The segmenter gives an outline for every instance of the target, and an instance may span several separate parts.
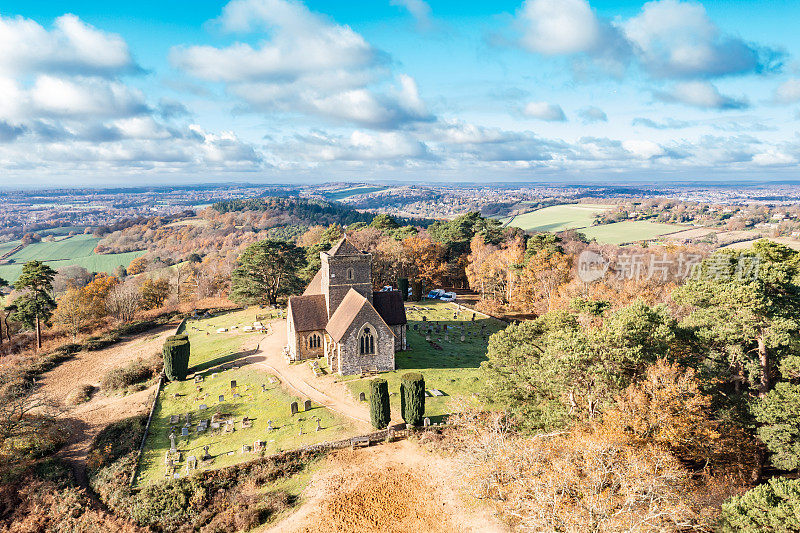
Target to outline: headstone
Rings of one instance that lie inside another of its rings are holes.
[[[306,399],[304,403],[304,411],[308,411],[311,410],[312,407],[312,403],[310,399]]]
[[[187,459],[187,471],[192,469],[196,469],[197,468],[197,464],[196,457],[194,456],[188,456]]]
[[[272,431],[273,430],[272,421],[270,420],[268,420],[268,425],[267,429],[268,431]]]
[[[168,465],[170,460],[169,453],[169,451],[168,451],[166,452],[165,453],[165,459],[164,461],[165,465]]]
[[[206,410],[208,408],[206,404],[200,404],[199,409],[202,410]]]
[[[183,427],[182,429],[181,427],[181,436],[184,437],[188,437],[189,433],[188,429],[187,427]]]
[[[266,392],[266,384],[262,384],[264,383],[261,384],[262,392]]]
[[[170,453],[176,453],[177,449],[176,450],[175,439],[175,435],[173,431],[169,436],[170,442]]]
[[[202,459],[205,460],[209,458],[210,457],[208,452],[209,448],[209,445],[204,445],[203,448],[203,454]]]
[[[203,375],[197,374],[195,376],[195,381],[196,383],[200,383],[204,381],[204,379]]]
[[[321,430],[321,424],[320,419],[317,419],[317,423],[316,430],[317,432]]]
[[[462,334],[460,337],[461,342],[465,342],[465,335]]]
[[[258,440],[257,439],[254,443],[253,447],[253,451],[258,452],[262,451],[262,450],[264,446],[264,441]]]
[[[251,446],[244,444],[242,447],[241,453],[249,453],[251,450]]]
[[[170,424],[172,425],[176,425],[179,421],[179,416],[177,415],[171,415],[170,418]]]
[[[423,421],[423,423],[424,427],[428,427],[430,426],[431,422],[429,417],[425,417]]]
[[[237,388],[237,384],[236,380],[231,380],[230,385],[232,390]]]
[[[218,403],[221,403],[225,401],[224,395],[219,395],[218,401],[220,402]]]
[[[359,395],[359,401],[366,401],[366,397],[365,392],[360,392]]]
[[[236,393],[234,393],[232,397],[234,398],[232,399],[236,399],[241,398],[240,394]]]
[[[296,402],[291,402],[290,408],[291,410],[291,415],[294,415],[298,413],[298,403]]]

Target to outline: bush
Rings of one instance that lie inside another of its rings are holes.
[[[137,416],[110,424],[96,435],[91,445],[87,459],[87,467],[90,472],[97,470],[111,463],[133,451],[137,451],[143,437],[146,420],[146,416]]]
[[[370,381],[370,414],[372,425],[378,429],[383,429],[387,427],[391,419],[388,386],[387,380],[380,378]]]
[[[149,359],[139,358],[133,361],[126,366],[113,369],[106,373],[101,383],[101,388],[106,391],[118,390],[147,381],[158,375],[162,368],[163,363],[160,356],[157,354]]]
[[[169,336],[163,346],[164,366],[164,370],[167,376],[170,381],[180,381],[186,379],[188,372],[188,365],[190,353],[190,345],[187,334]]]
[[[401,408],[402,416],[406,423],[415,426],[420,425],[424,416],[425,408],[425,385],[423,376],[419,373],[407,373],[402,376],[401,383]]]
[[[800,480],[792,480],[781,478],[772,478],[767,482],[752,489],[740,496],[735,496],[722,506],[722,531],[800,531]]]
[[[85,402],[89,401],[91,395],[94,390],[93,386],[88,384],[84,384],[71,391],[67,396],[65,401],[69,405],[78,405]]]

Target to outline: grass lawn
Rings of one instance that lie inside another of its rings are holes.
[[[563,204],[544,208],[516,216],[508,224],[526,231],[541,232],[554,232],[590,226],[595,219],[595,215],[613,207],[609,206],[574,204]]]
[[[126,266],[135,258],[143,255],[144,251],[138,251],[115,254],[95,254],[94,250],[99,239],[90,235],[81,234],[51,242],[39,242],[27,246],[7,259],[15,261],[11,264],[0,265],[0,277],[12,282],[18,278],[25,262],[33,260],[39,260],[45,262],[54,269],[74,265],[81,266],[92,272],[101,272],[112,273],[114,269],[121,265]],[[3,243],[0,247],[7,247],[12,243]]]
[[[216,317],[189,321],[186,328],[191,344],[190,370],[204,375],[204,382],[196,384],[193,379],[166,384],[159,396],[141,462],[138,480],[139,485],[163,479],[165,474],[164,457],[170,446],[169,434],[174,431],[181,460],[175,462],[177,472],[182,476],[186,475],[187,456],[196,456],[199,469],[214,469],[253,459],[261,454],[241,452],[244,444],[252,447],[257,439],[265,442],[263,454],[270,454],[308,444],[341,439],[357,432],[350,422],[329,410],[316,404],[307,412],[303,412],[303,400],[286,392],[276,377],[271,382],[269,373],[250,366],[220,370],[218,365],[240,358],[242,342],[259,333],[243,333],[240,326],[252,324],[258,311],[250,309],[228,313]],[[210,426],[205,432],[197,432],[198,421],[211,418],[217,412],[234,421],[235,432],[225,433]],[[191,424],[188,437],[180,437],[186,419],[172,426],[171,415],[184,416],[191,413]],[[300,414],[291,417],[289,404],[296,400],[300,406]],[[209,446],[210,460],[200,462],[205,444]],[[244,429],[241,421],[245,415],[252,420],[252,426]],[[232,332],[216,333],[217,328],[239,326]],[[231,380],[236,380],[238,398],[233,398]],[[322,430],[316,432],[317,419]],[[207,409],[200,410],[200,404],[205,404]],[[267,430],[270,420],[274,429]]]
[[[380,191],[389,188],[384,186],[361,186],[357,187],[353,187],[325,193],[327,197],[333,200],[340,200],[354,195],[363,194]]]
[[[686,230],[688,226],[669,224],[657,223],[645,221],[624,221],[616,223],[594,226],[579,230],[589,239],[596,239],[599,243],[614,244],[619,245],[644,240],[653,239],[662,235],[679,231]]]
[[[466,405],[478,402],[472,395],[481,387],[479,365],[486,359],[487,341],[480,335],[481,326],[485,326],[486,337],[505,327],[503,322],[477,314],[475,322],[471,322],[472,311],[464,310],[454,321],[455,304],[433,301],[415,303],[409,302],[406,307],[408,322],[407,342],[411,349],[396,353],[397,370],[380,374],[389,384],[390,398],[393,414],[400,416],[400,399],[399,395],[401,376],[408,371],[417,371],[423,374],[427,389],[439,389],[445,396],[430,396],[426,398],[426,415],[434,422],[441,422],[447,414],[460,410]],[[369,379],[347,378],[346,384],[356,399],[361,391],[369,398]],[[441,346],[441,350],[436,349],[425,338],[425,328],[434,324],[441,326],[447,324],[450,332],[448,341],[444,341],[444,332],[431,334],[431,340]],[[465,343],[460,340],[461,332],[453,327],[464,327]],[[427,317],[427,322],[422,321],[423,316]]]

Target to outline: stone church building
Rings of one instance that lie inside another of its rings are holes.
[[[399,291],[373,292],[371,277],[372,254],[358,250],[345,236],[327,252],[320,252],[321,267],[302,295],[289,298],[287,313],[288,348],[290,360],[294,361],[325,356],[330,371],[344,375],[357,374],[365,370],[389,371],[395,369],[395,351],[406,349],[406,333],[407,321],[402,297]]]

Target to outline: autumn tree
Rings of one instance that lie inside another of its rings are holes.
[[[110,290],[106,300],[106,304],[110,314],[121,322],[126,323],[132,322],[140,308],[142,299],[139,286],[131,279],[129,279]]]
[[[143,256],[141,256],[132,260],[127,269],[127,273],[130,275],[137,275],[143,273],[146,269],[149,263],[147,259]]]
[[[37,349],[41,349],[41,324],[48,322],[56,305],[51,295],[53,287],[52,282],[56,272],[49,266],[39,261],[29,261],[23,266],[22,273],[15,283],[15,289],[25,293],[15,300],[16,309],[15,314],[17,319],[30,327],[34,327],[36,332]]]
[[[264,240],[248,246],[238,259],[236,268],[233,272],[231,298],[238,302],[277,305],[278,298],[289,295],[300,289],[301,279],[298,273],[307,264],[304,250],[291,243],[275,240]]]
[[[405,277],[420,280],[430,285],[434,285],[441,282],[442,275],[444,271],[444,248],[442,244],[433,240],[429,237],[424,235],[415,235],[403,239],[402,246],[407,272]]]
[[[64,327],[71,333],[74,342],[82,327],[85,325],[91,314],[89,303],[86,292],[82,288],[72,287],[57,299],[57,306],[53,318],[53,322]]]
[[[163,306],[170,294],[170,281],[164,278],[153,279],[148,277],[141,285],[140,291],[141,295],[141,305],[143,309],[156,309]]]

